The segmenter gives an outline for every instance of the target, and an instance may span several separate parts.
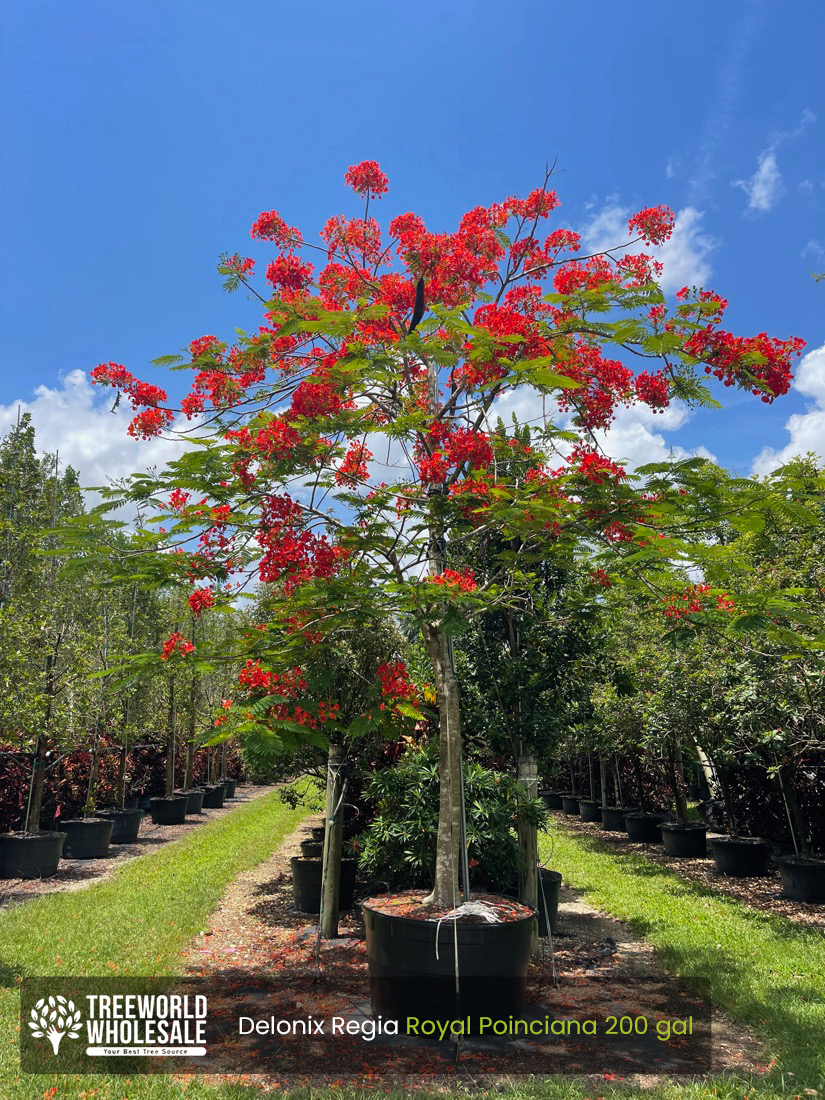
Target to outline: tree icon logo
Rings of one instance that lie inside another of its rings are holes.
[[[76,1009],[74,1003],[62,995],[39,999],[30,1014],[31,1018],[27,1023],[34,1037],[48,1037],[56,1057],[60,1043],[65,1034],[74,1039],[79,1038],[81,1013],[80,1009]]]

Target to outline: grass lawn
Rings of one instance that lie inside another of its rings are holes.
[[[307,810],[287,808],[274,792],[237,807],[233,812],[202,826],[178,842],[126,864],[112,878],[81,891],[60,893],[36,899],[0,914],[0,1094],[4,1100],[46,1098],[171,1097],[196,1096],[200,1089],[184,1091],[165,1077],[142,1076],[125,1086],[125,1078],[88,1076],[77,1079],[36,1075],[21,1077],[17,1041],[19,1005],[18,979],[28,975],[138,975],[173,975],[180,972],[180,952],[202,928],[232,879],[269,856],[298,824]]]
[[[194,1075],[176,1082],[165,1076],[115,1077],[21,1076],[17,1055],[18,998],[15,986],[20,974],[163,975],[179,973],[181,951],[203,926],[229,883],[242,871],[265,859],[295,827],[305,811],[291,811],[272,794],[245,805],[160,852],[128,864],[110,880],[80,892],[51,895],[0,915],[0,978],[0,1096],[5,1100],[247,1100],[262,1095],[254,1086],[240,1083],[211,1087]],[[642,1095],[648,1100],[763,1100],[811,1095],[804,1089],[821,1089],[825,1062],[825,936],[749,910],[732,901],[686,885],[676,875],[637,856],[613,856],[586,838],[572,837],[553,827],[553,863],[598,906],[630,922],[656,946],[664,963],[675,972],[709,977],[716,1001],[734,1018],[752,1025],[778,1060],[777,1069],[754,1081],[732,1078],[679,1086],[664,1084],[643,1093],[608,1080],[588,1090],[568,1078],[512,1082],[488,1094],[518,1100],[625,1100]],[[359,1089],[289,1089],[299,1100],[353,1100],[364,1095]],[[548,836],[541,844],[547,857],[551,843]],[[423,1078],[417,1095],[428,1095]],[[378,1082],[370,1090],[385,1094]]]
[[[759,1086],[759,1094],[793,1096],[807,1088],[825,1092],[825,933],[750,909],[729,897],[686,883],[674,872],[653,863],[641,855],[610,853],[593,839],[564,832],[554,823],[539,845],[544,862],[563,872],[567,881],[584,891],[589,902],[624,920],[653,944],[663,965],[676,974],[708,979],[714,1004],[723,1009],[730,1018],[750,1025],[765,1045],[769,1059],[776,1058],[776,1067]]]

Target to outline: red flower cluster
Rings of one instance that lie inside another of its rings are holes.
[[[493,460],[493,450],[486,433],[466,428],[452,428],[445,420],[438,420],[430,428],[426,438],[427,447],[418,442],[415,448],[415,455],[420,478],[424,484],[444,484],[451,472],[465,466],[472,470],[489,467]]]
[[[202,612],[214,606],[214,594],[210,587],[196,588],[189,596],[189,605],[195,616],[199,618]]]
[[[772,403],[775,398],[788,392],[792,378],[791,360],[800,354],[805,345],[804,340],[797,338],[782,340],[771,338],[765,332],[753,337],[738,337],[709,325],[688,336],[684,349],[699,361],[705,362],[705,372],[711,374],[728,386],[737,384],[749,389],[766,403]]]
[[[405,699],[410,701],[415,705],[418,700],[418,694],[416,686],[410,681],[407,667],[403,661],[399,660],[384,663],[378,666],[377,671],[383,697],[400,700]]]
[[[569,461],[574,470],[595,484],[602,484],[609,481],[615,484],[628,477],[624,467],[612,461],[605,456],[580,444],[575,447],[571,453]]]
[[[255,261],[247,257],[241,257],[237,252],[224,259],[224,266],[230,269],[237,275],[242,278],[246,278],[250,276],[254,273]]]
[[[194,359],[199,357],[208,353],[216,353],[211,356],[219,362],[222,358],[222,352],[220,349],[219,342],[214,335],[206,335],[191,342],[189,346],[190,353]]]
[[[260,661],[248,659],[239,675],[239,681],[242,686],[255,693],[277,695],[284,698],[295,699],[299,694],[307,689],[308,683],[304,677],[303,671],[297,666],[282,673],[276,673],[264,670],[261,666]]]
[[[364,161],[359,164],[350,167],[345,175],[345,181],[358,195],[378,197],[388,192],[388,179],[375,161]]]
[[[271,241],[283,249],[292,249],[300,246],[303,242],[302,235],[297,228],[289,227],[281,216],[275,210],[262,213],[252,227],[251,236],[258,239]]]
[[[98,365],[90,374],[94,384],[113,386],[127,395],[134,409],[146,408],[133,418],[127,430],[129,434],[135,438],[151,438],[158,435],[174,421],[174,415],[171,410],[159,407],[161,403],[168,402],[167,393],[159,387],[137,380],[123,365],[111,362]]]
[[[427,579],[430,583],[448,588],[458,589],[462,591],[469,592],[476,590],[478,587],[475,577],[474,571],[469,571],[461,572],[447,568],[442,574],[429,576]]]
[[[284,253],[268,264],[266,278],[285,300],[290,300],[302,294],[311,284],[314,267],[310,262],[301,261],[293,253]]]
[[[713,609],[707,598],[712,588],[709,584],[700,584],[691,586],[681,594],[675,594],[662,600],[665,605],[665,613],[668,618],[681,619],[693,614]],[[715,609],[720,611],[731,612],[735,609],[735,603],[725,592],[716,596]]]
[[[669,404],[670,400],[669,383],[664,371],[652,372],[643,371],[637,375],[634,384],[635,391],[638,399],[650,407],[654,413],[663,411]]]
[[[169,660],[176,653],[186,655],[194,650],[194,646],[192,642],[185,640],[182,634],[174,631],[164,643],[161,655],[161,660]]]
[[[628,224],[628,230],[632,233],[635,229],[646,243],[657,245],[662,244],[671,238],[675,223],[673,211],[665,204],[643,209],[629,219]]]
[[[590,576],[592,582],[604,588],[608,588],[612,586],[612,583],[607,573],[603,569],[599,568],[591,571]]]
[[[349,447],[341,463],[336,472],[335,478],[336,484],[343,487],[356,488],[358,484],[367,480],[369,476],[367,462],[373,459],[373,455],[363,443],[356,442]]]

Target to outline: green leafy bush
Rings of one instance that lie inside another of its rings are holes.
[[[429,886],[432,880],[438,819],[439,782],[438,745],[434,742],[409,749],[396,766],[376,773],[367,785],[366,796],[375,806],[375,817],[358,841],[361,872],[374,881],[382,881],[393,887]],[[518,876],[519,858],[515,830],[519,821],[542,826],[546,821],[546,811],[540,799],[530,799],[514,777],[486,767],[477,759],[470,758],[465,761],[465,794],[468,848],[472,884],[477,887],[507,890],[514,886]]]

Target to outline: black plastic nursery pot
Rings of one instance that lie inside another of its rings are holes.
[[[134,808],[127,809],[105,809],[98,812],[98,816],[112,821],[113,826],[110,843],[132,843],[137,839],[140,827],[144,817],[144,811]]]
[[[56,873],[66,839],[66,833],[58,831],[26,833],[21,832],[0,834],[0,878],[22,878],[27,879],[52,877]]]
[[[236,794],[237,783],[237,779],[233,778],[227,778],[223,780],[226,790],[225,798],[230,799],[234,798]]]
[[[717,837],[709,841],[716,871],[722,874],[733,877],[748,877],[763,876],[767,874],[770,850],[767,841],[761,838],[725,837]]]
[[[496,924],[413,918],[386,914],[371,908],[371,904],[385,899],[370,899],[361,905],[366,929],[366,944],[373,1014],[399,1021],[403,1031],[408,1018],[442,1021],[470,1017],[468,1031],[477,1031],[480,1016],[497,1020],[520,1016],[524,1008],[531,939],[536,927],[534,913]],[[456,1004],[455,936],[458,940],[460,998]]]
[[[817,903],[825,903],[825,861],[803,857],[783,856],[776,860],[782,882],[783,894],[792,900]]]
[[[134,794],[126,797],[124,800],[124,809],[129,810],[138,809],[140,800],[138,795]]]
[[[702,858],[707,856],[707,825],[693,824],[681,825],[674,822],[667,822],[660,825],[665,854],[678,858]]]
[[[316,826],[310,828],[311,837],[312,841],[323,843],[325,836],[325,826]]]
[[[319,914],[321,906],[322,870],[322,860],[318,858],[309,859],[293,857],[291,863],[294,908],[298,911]],[[353,908],[353,902],[357,861],[353,859],[342,859],[339,887],[339,909],[344,910]]]
[[[308,859],[320,859],[323,855],[323,841],[305,840],[300,844],[302,857]]]
[[[138,798],[138,807],[146,812],[150,812],[151,806],[152,796],[143,793]]]
[[[540,795],[544,802],[547,809],[562,809],[562,796],[559,792],[551,791],[541,791]]]
[[[601,808],[597,802],[579,799],[579,814],[582,820],[588,822],[601,822]]]
[[[59,829],[67,834],[63,850],[63,858],[82,859],[90,859],[103,858],[107,856],[113,830],[113,821],[102,816],[93,818],[73,819],[60,822]]]
[[[201,788],[189,788],[175,791],[175,795],[181,796],[187,798],[187,806],[186,815],[197,814],[202,812],[205,791]]]
[[[669,815],[665,813],[643,812],[631,812],[625,814],[625,827],[631,842],[638,843],[644,843],[657,844],[662,843],[662,835],[659,827],[663,823],[668,821]]]
[[[578,796],[563,794],[561,799],[563,812],[570,815],[579,815],[579,801]]]
[[[226,788],[223,782],[218,784],[209,785],[204,788],[203,808],[219,808],[224,805]]]
[[[537,913],[538,919],[538,933],[541,938],[557,931],[559,898],[563,878],[562,873],[541,867]]]
[[[601,806],[601,817],[603,828],[608,831],[617,831],[622,832],[626,831],[625,816],[629,813],[636,813],[639,807],[629,807]]]
[[[151,810],[152,822],[156,825],[171,825],[184,824],[188,805],[188,795],[173,795],[151,799]]]

